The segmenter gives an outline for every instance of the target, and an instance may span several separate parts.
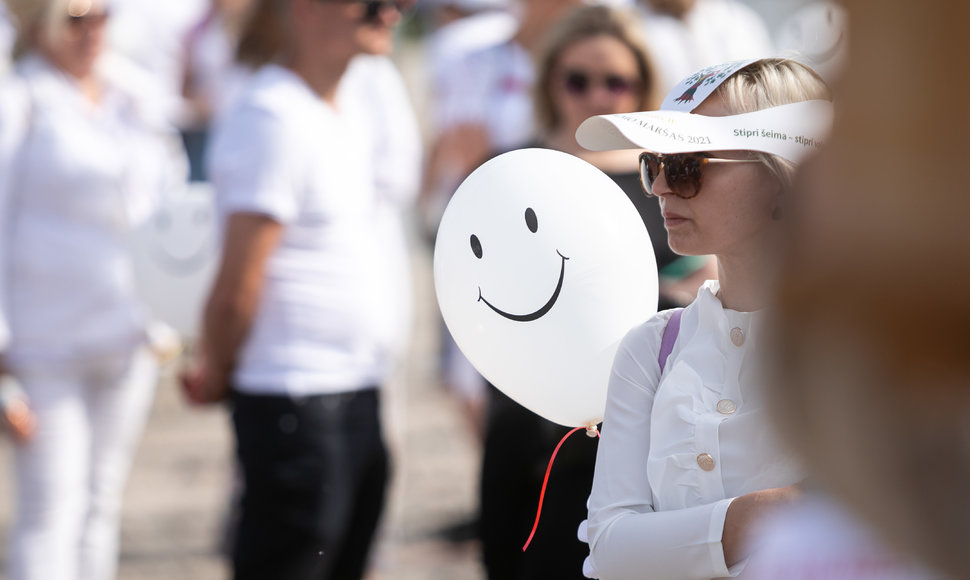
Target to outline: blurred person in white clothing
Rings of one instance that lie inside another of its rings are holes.
[[[190,161],[190,180],[195,181],[205,181],[205,152],[210,128],[214,119],[231,105],[251,72],[236,64],[235,55],[240,35],[252,8],[253,0],[212,0],[209,9],[201,20],[192,27],[185,36],[183,43],[182,79],[181,92],[185,101],[180,123],[184,142]]]
[[[535,136],[532,90],[535,77],[533,54],[547,31],[568,8],[579,0],[524,0],[518,25],[509,38],[469,53],[463,58],[452,61],[450,70],[442,72],[441,77],[451,79],[440,86],[435,95],[435,138],[430,150],[423,191],[429,229],[434,232],[441,212],[457,186],[475,167],[496,151],[505,151],[520,146]]]
[[[0,371],[19,382],[37,419],[31,438],[15,447],[16,511],[8,554],[8,579],[113,579],[117,564],[122,493],[136,445],[151,403],[158,363],[149,349],[146,312],[136,297],[127,237],[149,215],[171,181],[171,134],[160,114],[155,114],[142,95],[101,60],[109,6],[100,0],[6,0],[18,26],[15,70],[0,89],[0,217],[4,224],[0,250]]]
[[[754,529],[751,539],[753,556],[745,573],[745,580],[943,580],[943,576],[938,575],[923,566],[911,556],[890,548],[865,526],[853,512],[842,504],[818,493],[805,495],[801,501],[781,509],[767,517]]]
[[[144,80],[140,81],[146,85],[151,84],[154,93],[170,122],[179,127],[183,126],[183,118],[188,114],[182,94],[183,66],[186,36],[194,25],[201,20],[208,6],[207,0],[182,0],[170,2],[159,2],[155,0],[113,0],[112,19],[109,24],[108,45],[110,50],[123,56],[139,67],[144,75]]]
[[[510,40],[516,31],[518,19],[512,12],[510,3],[503,0],[436,0],[431,4],[433,32],[427,37],[424,47],[430,90],[430,111],[432,127],[437,132],[445,130],[457,113],[452,109],[461,104],[453,102],[455,93],[462,91],[462,84],[469,82],[459,67],[470,54]]]
[[[643,15],[647,44],[656,60],[662,76],[662,90],[668,90],[691,73],[707,66],[729,61],[767,57],[773,55],[773,44],[766,25],[761,17],[751,8],[738,0],[639,0],[638,4]]]
[[[387,65],[386,61],[360,62],[360,56],[385,55],[392,49],[392,31],[405,5],[391,2],[346,2],[331,0],[259,0],[242,36],[236,57],[255,71],[235,103],[218,122],[209,164],[224,228],[223,257],[204,317],[203,366],[183,379],[188,393],[198,402],[230,400],[244,487],[233,564],[235,579],[363,578],[371,545],[383,508],[389,466],[380,419],[381,388],[388,378],[401,337],[400,299],[407,281],[394,278],[401,249],[388,219],[408,194],[394,173],[408,162],[396,149],[407,129],[384,130],[381,124],[399,111],[377,93],[398,89],[364,73]]]

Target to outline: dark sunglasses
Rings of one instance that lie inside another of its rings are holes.
[[[761,163],[756,159],[729,159],[713,157],[710,153],[702,152],[663,155],[650,152],[642,152],[639,159],[641,187],[648,196],[656,196],[653,190],[653,185],[662,170],[669,189],[673,195],[687,200],[697,195],[702,187],[703,173],[706,166],[712,163]]]
[[[592,76],[583,71],[567,71],[562,76],[562,80],[563,86],[567,93],[576,96],[584,96],[592,90],[594,82]],[[614,95],[620,95],[627,94],[633,91],[637,82],[623,77],[619,75],[605,75],[598,79],[600,85],[604,87],[608,92]]]
[[[380,16],[383,9],[392,7],[402,14],[414,4],[414,0],[321,0],[324,1],[350,3],[355,3],[364,6],[364,13],[360,20],[365,23],[375,23],[380,21]]]

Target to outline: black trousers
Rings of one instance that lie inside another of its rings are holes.
[[[233,558],[235,580],[357,580],[364,576],[370,547],[383,508],[388,474],[388,459],[380,428],[378,390],[374,388],[358,392],[295,398],[284,396],[259,396],[234,392],[232,400],[238,459],[243,473],[245,486],[241,504],[241,517]]]
[[[583,579],[582,564],[589,552],[588,546],[577,539],[577,527],[586,517],[586,503],[591,490],[597,443],[578,432],[562,446],[551,473],[539,526],[530,547],[523,553],[521,549],[533,525],[542,483],[550,457],[557,444],[569,429],[550,422],[519,405],[490,385],[489,414],[482,469],[480,506],[483,559],[489,580]]]

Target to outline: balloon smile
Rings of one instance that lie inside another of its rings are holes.
[[[564,279],[565,263],[569,258],[565,257],[557,249],[557,253],[561,258],[561,269],[557,285],[552,295],[546,303],[539,309],[529,314],[520,315],[507,313],[499,309],[487,301],[482,295],[480,286],[478,301],[484,302],[487,306],[500,315],[510,320],[521,322],[527,322],[536,320],[540,318],[550,311],[556,302],[562,289]]]

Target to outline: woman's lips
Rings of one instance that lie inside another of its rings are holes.
[[[671,213],[662,213],[664,220],[667,227],[678,225],[686,222],[688,219],[684,217],[677,214]]]

